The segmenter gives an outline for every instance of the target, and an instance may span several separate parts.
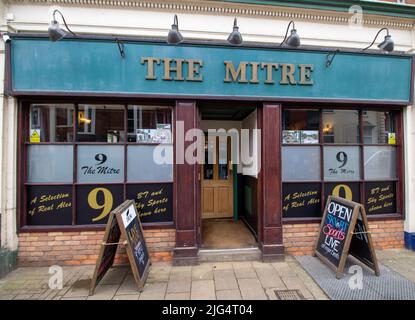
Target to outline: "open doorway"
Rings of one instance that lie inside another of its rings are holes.
[[[234,154],[240,152],[241,146],[239,142],[235,144],[234,135],[240,134],[241,129],[246,126],[245,119],[256,116],[255,108],[232,109],[216,108],[201,107],[201,126],[205,134],[205,160],[201,172],[201,249],[228,249],[257,248],[256,225],[251,225],[245,215],[244,205],[245,201],[242,168],[240,164]]]

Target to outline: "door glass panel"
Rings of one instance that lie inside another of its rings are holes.
[[[215,137],[212,137],[206,136],[205,143],[205,155],[204,174],[204,179],[208,180],[212,180],[214,177],[214,163],[216,163],[215,158]]]
[[[219,163],[218,167],[219,177],[220,180],[227,180],[228,178],[228,156],[227,151],[228,153],[227,146],[227,137],[225,136],[223,137],[219,137]]]

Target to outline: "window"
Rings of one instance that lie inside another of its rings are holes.
[[[398,155],[402,147],[399,142],[399,133],[396,128],[400,114],[394,111],[352,110],[329,110],[325,109],[308,111],[287,109],[283,111],[282,136],[282,176],[283,188],[282,192],[283,210],[283,218],[320,218],[328,195],[335,195],[364,204],[368,215],[385,214],[399,213],[399,204],[397,197],[398,186],[401,182],[398,170]],[[322,139],[305,137],[300,133],[304,130],[322,132]],[[321,125],[317,119],[322,119]]]
[[[134,199],[142,222],[146,223],[173,222],[173,160],[172,107],[130,106],[118,104],[31,104],[22,115],[28,118],[29,128],[25,136],[25,153],[27,168],[23,168],[26,201],[23,205],[24,224],[30,226],[60,226],[106,224],[110,211],[127,199]]]
[[[35,104],[30,106],[30,131],[29,136],[32,141],[39,142],[72,142],[74,139],[73,123],[74,105],[64,104],[56,104],[52,105],[40,104]]]
[[[125,141],[124,118],[124,106],[120,105],[79,105],[78,110],[78,141],[83,142],[100,142],[117,143]]]

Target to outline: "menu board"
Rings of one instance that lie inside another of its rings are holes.
[[[329,196],[326,206],[318,240],[317,242],[316,251],[322,255],[326,259],[336,268],[339,268],[344,249],[353,215],[356,206],[343,199]]]
[[[27,186],[27,225],[72,225],[72,205],[73,201],[72,196],[72,186]]]
[[[117,213],[117,219],[122,227],[122,231],[127,241],[127,253],[129,256],[131,266],[137,281],[141,282],[146,275],[144,274],[148,271],[149,261],[150,263],[149,253],[146,245],[142,228],[134,203],[129,201],[130,205],[123,211]]]
[[[127,198],[135,201],[137,212],[142,223],[167,222],[173,221],[173,183],[158,183],[150,184],[146,184],[136,184],[127,186]]]
[[[326,196],[331,195],[339,197],[356,202],[360,202],[360,187],[358,182],[337,182],[335,183],[325,183],[324,188],[325,192],[324,190]]]
[[[367,214],[370,215],[379,214],[396,213],[396,182],[392,181],[382,182],[365,182],[365,200],[366,198],[365,206]]]
[[[320,183],[312,183],[306,184],[300,183],[283,183],[283,192],[282,196],[283,202],[283,218],[306,217],[321,217],[321,198]]]
[[[121,232],[117,219],[115,217],[114,213],[110,213],[106,229],[100,251],[97,261],[96,266],[92,280],[91,285],[90,291],[90,295],[92,295],[94,291],[96,285],[101,281],[105,274],[111,267],[113,264],[117,250],[119,241],[120,240]]]
[[[78,225],[99,224],[103,224],[107,223],[110,212],[116,207],[124,201],[123,192],[123,185],[81,185],[77,187],[77,203],[76,201],[77,211],[76,222]]]

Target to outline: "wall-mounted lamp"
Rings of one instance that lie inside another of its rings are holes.
[[[66,28],[72,35],[77,36],[74,32],[71,31],[67,25],[63,15],[59,10],[54,10],[53,13],[53,19],[50,24],[48,30],[49,37],[51,41],[55,42],[60,40],[65,37],[68,33],[64,29],[60,28],[59,24],[56,19],[55,16],[56,13],[59,13],[62,18],[63,21]]]
[[[240,31],[239,33],[239,28],[237,25],[237,18],[234,18],[234,21],[233,30],[229,35],[227,40],[228,42],[229,43],[233,45],[238,45],[242,44],[243,40]]]
[[[288,25],[284,39],[281,43],[280,45],[281,47],[284,43],[287,45],[291,47],[295,47],[295,48],[300,46],[300,38],[297,33],[297,31],[295,28],[295,26],[294,21],[290,21]],[[291,23],[293,26],[292,30],[291,28],[291,33],[289,37],[287,38],[288,33]]]
[[[388,28],[381,28],[377,33],[372,43],[367,47],[362,50],[363,51],[364,51],[370,48],[375,42],[377,38],[381,31],[386,30],[387,32],[387,34],[384,39],[378,46],[381,50],[388,52],[392,52],[394,49],[394,43],[389,33],[389,32]]]
[[[85,115],[83,111],[79,111],[78,114],[78,123],[80,124],[84,123],[82,124],[89,124],[93,121],[90,119],[85,117]]]
[[[178,26],[178,19],[176,14],[174,17],[174,22],[171,27],[172,27],[168,34],[167,39],[167,43],[172,44],[178,44],[182,42],[183,41],[183,37],[179,31]]]
[[[6,43],[9,41],[10,41],[10,37],[7,33],[3,33],[2,36],[3,41]]]

